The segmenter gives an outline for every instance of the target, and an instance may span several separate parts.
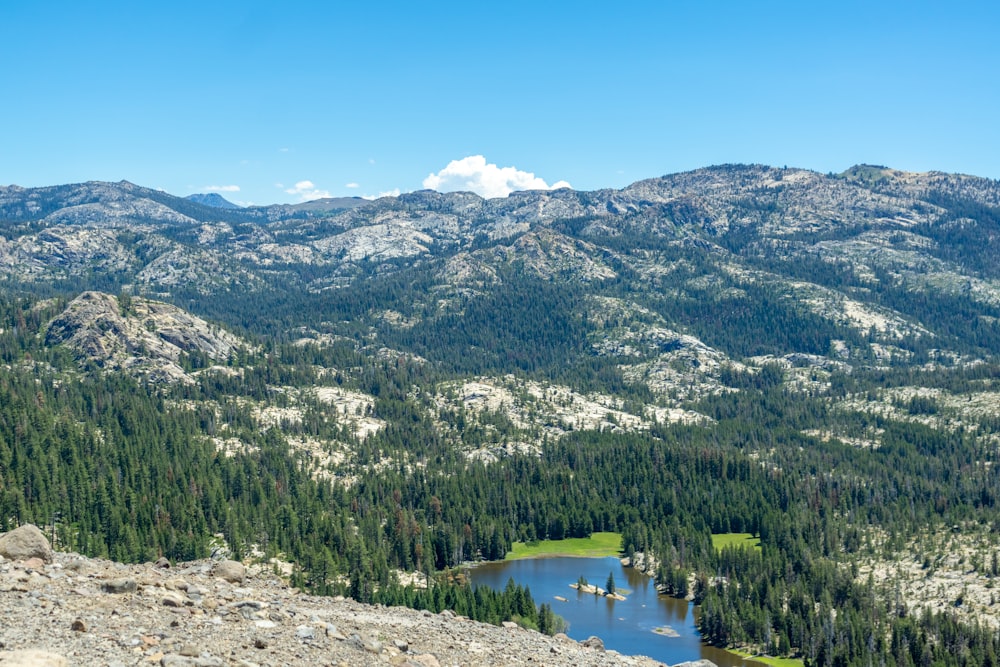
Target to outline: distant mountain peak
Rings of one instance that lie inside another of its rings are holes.
[[[317,199],[289,206],[293,210],[300,211],[327,212],[351,209],[367,205],[371,203],[370,201],[359,197],[333,197]]]
[[[230,209],[238,209],[242,207],[229,201],[217,193],[197,193],[185,197],[185,199],[204,205],[217,208]]]

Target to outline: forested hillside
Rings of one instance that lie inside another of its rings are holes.
[[[619,191],[516,193],[505,199],[420,192],[343,209],[213,208],[125,183],[0,190],[0,529],[37,522],[64,548],[127,561],[200,558],[221,547],[240,557],[294,562],[293,581],[316,592],[440,609],[447,605],[482,620],[513,618],[551,632],[554,619],[519,590],[488,599],[463,587],[451,570],[465,561],[502,558],[513,542],[621,532],[626,556],[652,554],[658,583],[670,594],[695,597],[705,641],[829,665],[996,664],[1000,612],[994,595],[1000,537],[1000,286],[997,259],[1000,184],[970,176],[906,173],[865,165],[836,176],[756,166],[723,166],[641,182]],[[715,549],[712,534],[749,533],[760,538],[760,549]],[[430,589],[402,586],[416,574]]]

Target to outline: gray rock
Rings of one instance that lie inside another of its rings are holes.
[[[246,570],[242,563],[230,560],[223,560],[215,565],[213,569],[213,575],[231,583],[242,583],[246,575]]]
[[[592,636],[587,639],[581,642],[582,646],[596,650],[601,652],[605,651],[605,647],[603,642],[600,638],[595,636]]]
[[[190,657],[197,657],[201,655],[201,651],[197,645],[191,644],[184,644],[178,652],[181,656]]]
[[[53,553],[49,542],[39,528],[31,524],[26,524],[0,536],[0,555],[11,560],[26,560],[37,557],[46,563],[53,562]]]
[[[233,606],[239,609],[248,609],[256,611],[265,608],[267,605],[263,602],[255,600],[244,600],[234,604]]]
[[[699,659],[701,660],[683,662],[676,665],[673,667],[718,667],[715,663],[709,660],[705,659]]]
[[[362,638],[357,634],[353,634],[345,642],[345,644],[359,650],[374,654],[378,654],[382,653],[383,647],[381,643],[374,639],[366,638]]]
[[[208,656],[191,657],[174,654],[167,654],[160,661],[161,667],[224,667],[224,662],[219,658]]]
[[[137,591],[137,581],[133,578],[121,578],[102,582],[102,591],[111,594],[118,594],[131,593]]]
[[[5,578],[13,582],[18,583],[23,583],[28,581],[32,576],[27,572],[22,570],[15,570],[15,571],[8,573]]]
[[[182,595],[178,593],[171,592],[166,594],[161,600],[161,605],[176,608],[184,607],[187,602],[186,598]]]
[[[301,625],[296,628],[296,635],[299,639],[306,640],[313,640],[315,637],[315,631],[313,627],[304,625]]]
[[[413,657],[408,660],[406,664],[409,665],[413,665],[419,667],[440,667],[440,662],[434,654],[425,653]]]
[[[154,567],[164,569],[169,569],[171,566],[170,561],[164,557],[161,557],[155,562]]]

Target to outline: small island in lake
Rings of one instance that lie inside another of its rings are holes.
[[[584,593],[588,593],[616,600],[623,601],[627,599],[626,597],[618,592],[609,592],[602,588],[590,584],[577,582],[569,585],[572,588]]]
[[[615,583],[613,572],[609,572],[605,589],[589,584],[585,577],[581,575],[576,583],[570,585],[570,587],[582,592],[606,597],[611,599],[623,601],[627,598],[621,594]]]

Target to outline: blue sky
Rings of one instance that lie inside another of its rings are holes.
[[[125,180],[183,195],[215,189],[234,202],[265,204],[324,196],[357,196],[468,184],[495,194],[511,187],[543,187],[565,182],[579,190],[620,187],[639,179],[721,163],[751,162],[837,172],[862,161],[916,171],[937,169],[1000,178],[1000,2],[636,2],[368,2],[38,2],[0,3],[0,53],[4,98],[0,106],[0,184],[35,186],[90,180]]]

